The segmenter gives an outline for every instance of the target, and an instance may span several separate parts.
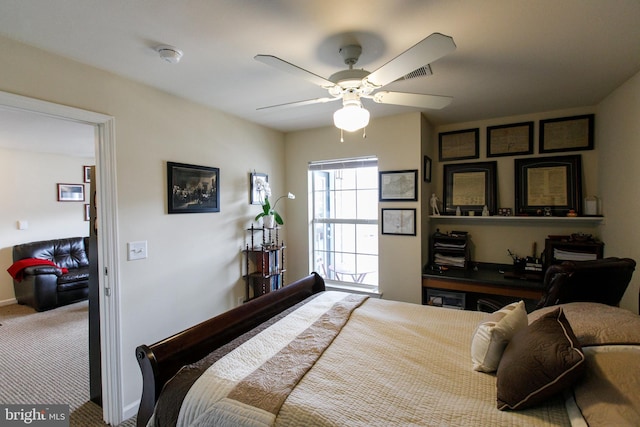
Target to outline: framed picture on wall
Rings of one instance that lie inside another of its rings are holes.
[[[83,182],[86,183],[90,183],[91,181],[91,167],[93,166],[83,166]]]
[[[564,216],[572,209],[578,213],[582,213],[582,188],[581,155],[570,155],[550,157],[515,159],[515,195],[516,213],[522,215],[539,215],[550,214],[554,216]]]
[[[520,123],[487,127],[487,157],[509,156],[516,155],[533,154],[533,132],[534,122]]]
[[[425,155],[423,159],[423,176],[424,182],[428,182],[427,183],[431,182],[432,174],[432,162],[431,158]]]
[[[187,213],[195,213],[216,212],[220,212],[220,197],[219,184],[220,172],[219,168],[178,163],[171,162],[167,162],[167,178],[168,214]]]
[[[439,160],[444,161],[470,159],[479,158],[479,127],[478,128],[463,130],[439,133]]]
[[[57,200],[61,202],[81,202],[85,201],[84,184],[71,184],[57,183]]]
[[[379,172],[379,201],[417,201],[418,175],[418,170],[401,170],[399,171],[389,171]]]
[[[381,216],[382,220],[382,234],[393,235],[409,235],[416,236],[416,209],[384,209],[383,207]]]
[[[590,150],[594,149],[594,114],[544,120],[540,120],[540,129],[539,152],[544,153],[583,150]]]
[[[256,179],[260,178],[266,182],[268,182],[268,175],[265,173],[258,173],[254,172],[250,174],[250,204],[254,205],[258,205],[262,204],[263,200],[261,200],[260,192],[256,184]]]
[[[463,215],[472,211],[476,214],[481,214],[485,205],[493,216],[496,212],[497,161],[486,162],[451,164],[444,165],[444,178],[443,182],[444,194],[444,213],[448,215],[454,215],[458,207]]]

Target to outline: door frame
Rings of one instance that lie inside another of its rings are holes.
[[[100,218],[98,234],[98,269],[103,273],[98,275],[100,297],[99,299],[100,311],[101,359],[103,418],[106,423],[116,425],[123,422],[121,345],[120,332],[120,302],[119,285],[117,201],[115,139],[115,118],[103,114],[0,91],[0,106],[18,110],[41,114],[50,117],[92,125],[95,127],[95,143],[97,206],[97,217]]]

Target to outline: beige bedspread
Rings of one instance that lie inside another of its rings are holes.
[[[335,292],[325,292],[239,346],[210,366],[191,387],[180,409],[178,425],[191,426],[201,426],[236,427],[241,425],[259,427],[272,425],[283,402],[302,377],[313,365],[345,325],[354,309],[362,304],[367,296]]]
[[[559,398],[544,406],[519,412],[504,412],[496,409],[496,381],[493,375],[473,371],[470,353],[471,337],[477,325],[487,314],[373,299],[369,299],[352,314],[348,323],[315,365],[300,382],[283,405],[276,420],[277,426],[480,426],[556,426],[569,424],[563,402]]]
[[[243,379],[255,376],[255,372],[272,362],[271,358],[284,348],[280,341],[292,340],[307,329],[306,323],[318,318],[326,310],[300,308],[312,314],[293,313],[251,340],[252,344],[234,350],[241,358],[225,356],[200,377],[189,392],[180,412],[180,425],[196,426],[200,425],[303,426],[485,426],[550,426],[569,425],[563,401],[559,398],[541,407],[518,412],[505,412],[496,409],[496,382],[494,376],[472,370],[470,347],[473,330],[487,314],[373,299],[369,299],[352,312],[348,322],[284,401],[276,417],[268,404],[266,410],[253,403],[235,399],[232,391]],[[313,304],[327,304],[335,298],[335,292],[318,297]],[[270,385],[265,381],[265,390],[269,391]]]

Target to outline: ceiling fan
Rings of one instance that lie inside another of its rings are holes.
[[[409,106],[428,109],[442,109],[452,101],[451,97],[424,94],[380,91],[382,87],[422,69],[429,70],[429,64],[455,50],[456,46],[452,38],[439,33],[434,33],[372,72],[353,68],[357,62],[362,51],[362,46],[353,44],[341,47],[339,52],[349,68],[335,73],[327,79],[306,70],[272,55],[255,55],[255,59],[263,63],[297,76],[328,90],[330,96],[258,108],[265,109],[286,108],[342,100],[344,107],[334,113],[334,123],[338,128],[351,132],[365,127],[369,121],[370,114],[362,105],[361,99],[371,99],[377,103]]]

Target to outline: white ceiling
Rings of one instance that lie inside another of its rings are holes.
[[[424,112],[435,125],[593,105],[640,70],[640,0],[281,0],[106,0],[0,0],[0,34],[121,75],[284,132],[330,125],[338,103],[320,104],[274,111],[256,111],[260,107],[327,96],[325,91],[311,83],[253,60],[255,54],[271,54],[326,78],[345,67],[338,52],[343,43],[356,41],[364,47],[357,67],[373,71],[431,33],[439,32],[453,37],[458,49],[431,64],[434,75],[390,84],[388,90],[453,96],[453,103],[442,110]],[[184,57],[178,65],[161,61],[153,48],[166,43],[184,50]],[[374,118],[417,110],[407,107],[365,103]]]
[[[0,105],[0,147],[8,149],[47,153],[62,154],[76,157],[93,158],[95,154],[95,131],[94,126],[32,112],[4,107]]]

